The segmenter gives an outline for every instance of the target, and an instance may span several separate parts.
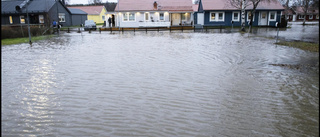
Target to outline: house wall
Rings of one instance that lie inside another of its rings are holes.
[[[72,26],[74,26],[84,24],[85,20],[87,20],[87,15],[79,14],[73,14],[72,17]]]
[[[9,16],[12,16],[13,23],[11,24],[14,25],[21,24],[20,17],[20,16],[24,16],[25,18],[25,23],[23,24],[27,24],[28,22],[27,15],[25,14],[11,14],[13,15],[2,15],[1,18],[1,24],[4,25],[10,25],[10,23]],[[46,21],[47,15],[46,13],[29,13],[30,23],[31,24],[45,24],[49,21],[47,19]],[[39,23],[39,15],[43,15],[44,19],[44,23]]]
[[[57,8],[57,3],[55,3],[51,9],[50,9],[48,13],[49,19],[52,25],[53,20],[58,21],[59,21],[58,15],[60,15],[57,13],[64,13],[65,15],[65,22],[59,22],[59,24],[61,24],[63,26],[71,26],[72,24],[72,19],[71,15],[61,3],[59,1],[58,6]]]
[[[92,20],[96,23],[104,23],[104,21],[107,21],[107,17],[106,12],[108,12],[104,9],[106,8],[103,8],[100,13],[101,14],[91,15],[88,14],[87,17],[88,20]],[[103,17],[104,15],[104,19],[103,21]]]
[[[319,21],[319,19],[315,18],[318,16],[316,15],[320,16],[318,15],[320,14],[313,14],[311,19],[310,17],[310,14],[308,15],[306,15],[306,21]],[[297,16],[296,14],[296,21],[302,21],[305,19],[300,19],[298,14]]]
[[[147,12],[121,12],[120,15],[119,19],[120,21],[120,27],[144,27],[144,26],[152,23],[156,25],[158,23],[160,25],[164,24],[169,23],[168,26],[170,26],[170,17],[171,17],[169,13],[167,12],[162,12],[160,13],[164,13],[164,21],[160,21],[159,18],[159,13],[161,12],[148,12],[149,14],[149,20],[145,20],[145,13]],[[124,21],[123,19],[123,15],[126,13],[134,13],[135,15],[135,20],[133,21]],[[118,21],[117,23],[116,21],[117,26],[119,25]],[[153,23],[152,21],[151,17],[152,19],[153,17]]]
[[[231,11],[224,11],[218,10],[220,11],[211,10],[213,11],[205,11],[204,16],[204,25],[207,26],[232,26],[231,20],[232,22],[232,16],[233,12],[239,12],[239,21],[234,21],[233,26],[241,26],[241,11],[239,10]],[[213,12],[220,12],[224,13],[224,20],[222,21],[210,21],[210,13]],[[280,22],[281,16],[281,11],[276,11],[276,21],[269,21],[269,15],[270,11],[267,11],[268,22],[267,26],[274,26],[276,22]],[[260,12],[258,9],[254,14],[253,26],[258,26],[259,20]],[[249,26],[249,23],[247,19],[247,13],[251,11],[246,11],[245,14],[245,25],[248,26]],[[197,21],[197,17],[195,16],[194,20]]]

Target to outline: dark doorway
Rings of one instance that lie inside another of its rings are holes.
[[[39,19],[38,15],[31,14],[29,17],[30,17],[30,24],[39,24]]]

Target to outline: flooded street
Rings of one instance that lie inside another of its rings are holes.
[[[63,33],[58,37],[36,42],[32,46],[25,44],[2,46],[1,97],[2,102],[1,131],[1,136],[154,136],[211,136],[215,137],[234,136],[319,136],[319,53],[310,52],[284,46],[275,45],[275,39],[268,39],[261,37],[250,37],[246,34],[236,33],[220,33],[158,32],[129,32],[119,33],[101,32],[95,31],[90,34],[86,32],[78,33]],[[304,64],[313,66],[299,69],[292,69],[269,64]]]

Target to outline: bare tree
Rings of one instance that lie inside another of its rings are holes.
[[[245,0],[230,0],[226,1],[229,2],[227,3],[233,7],[238,8],[236,9],[241,9],[241,31],[245,32],[245,10],[248,5],[248,2]]]
[[[294,0],[279,0],[285,7],[285,11],[284,12],[286,21],[287,20],[289,12],[288,11],[290,7],[289,4],[289,2],[292,2]]]
[[[88,0],[89,5],[90,4],[95,4],[93,5],[100,4],[102,3],[102,0]]]
[[[307,24],[305,23],[306,21],[306,17],[312,6],[314,2],[318,2],[318,0],[297,0],[296,6],[297,5],[298,5],[302,7],[304,17],[303,24],[303,25]]]

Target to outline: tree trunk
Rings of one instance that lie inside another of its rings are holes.
[[[245,32],[245,0],[242,0],[241,7],[241,31]]]

